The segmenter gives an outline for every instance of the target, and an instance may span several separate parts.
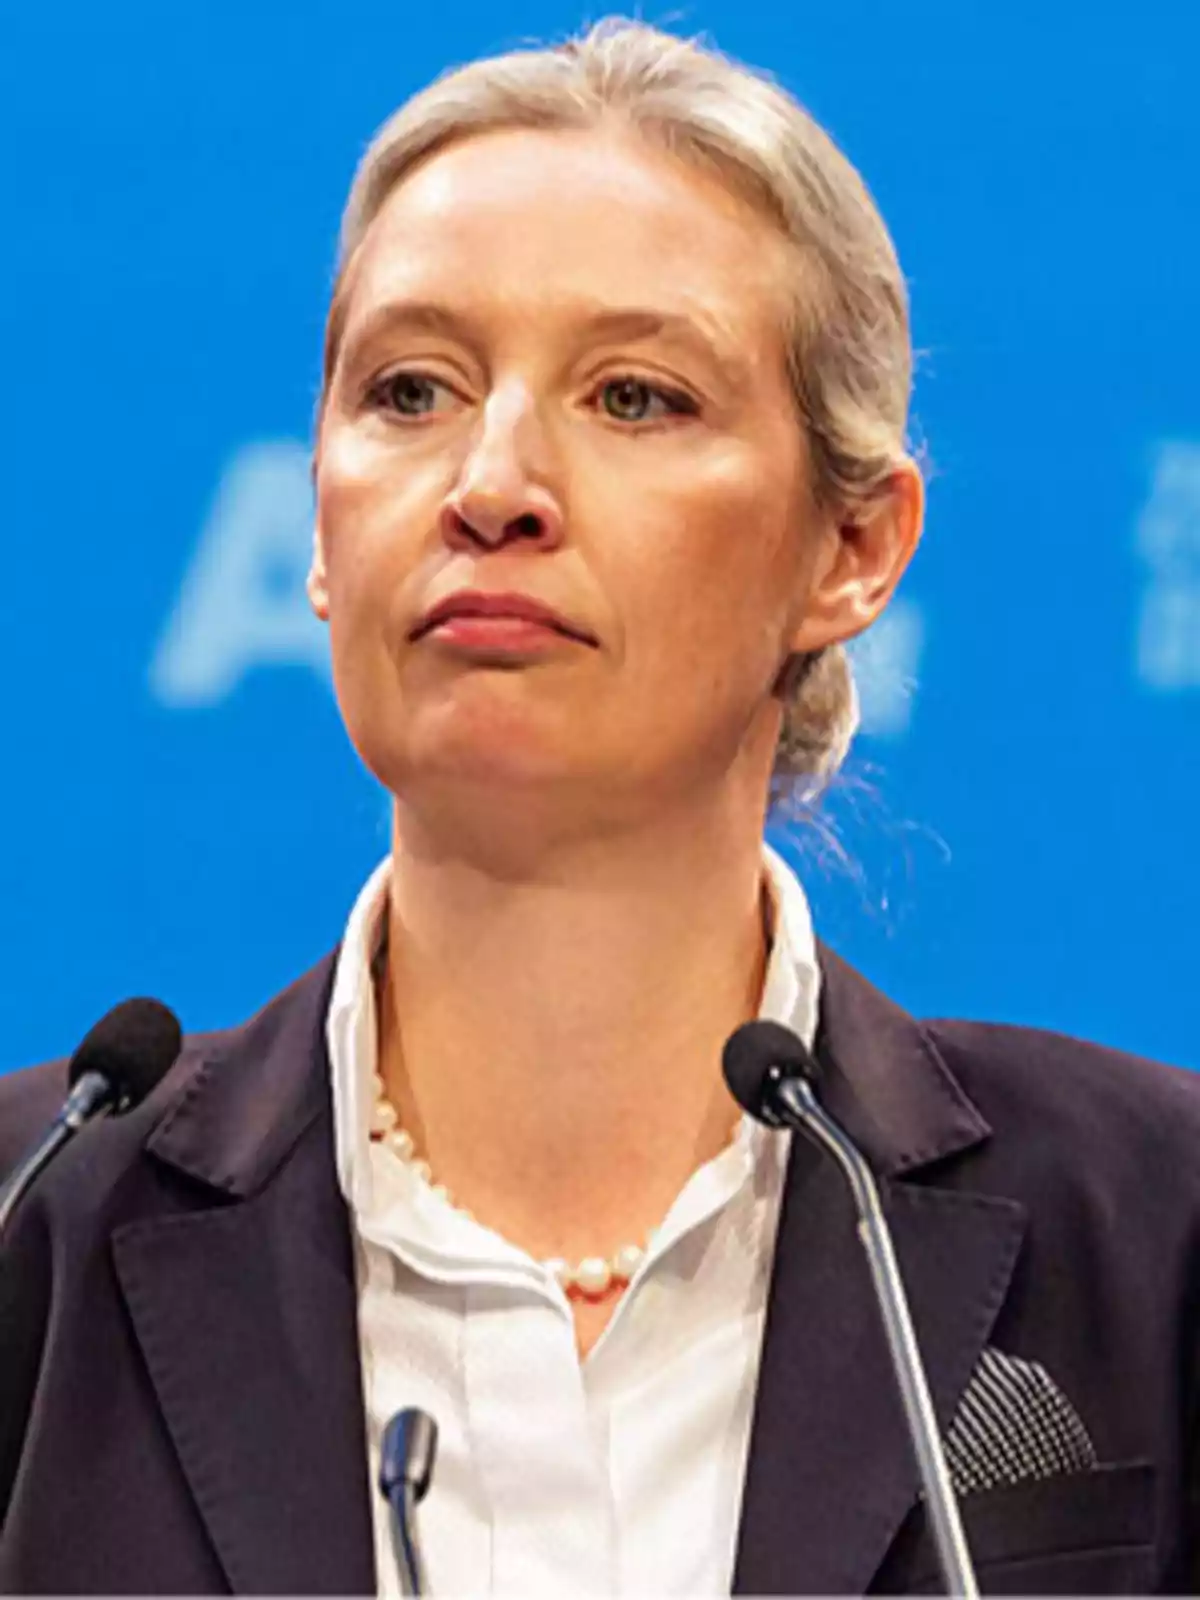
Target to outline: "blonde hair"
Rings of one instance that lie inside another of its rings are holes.
[[[817,503],[853,523],[885,489],[904,458],[912,363],[906,288],[889,233],[858,172],[806,110],[770,78],[702,45],[620,17],[609,17],[555,47],[516,51],[451,69],[405,103],[379,130],[358,167],[342,220],[337,278],[326,329],[324,387],[331,381],[344,323],[347,273],[366,232],[392,189],[422,160],[474,134],[501,129],[587,129],[614,119],[720,179],[769,218],[796,247],[796,275],[784,330],[790,376],[810,450]],[[847,651],[840,644],[792,661],[779,686],[785,711],[774,771],[776,785],[806,781],[817,790],[837,772],[859,722],[858,700]]]

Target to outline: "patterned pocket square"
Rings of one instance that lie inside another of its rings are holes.
[[[955,1493],[965,1495],[1005,1485],[1096,1469],[1099,1460],[1086,1428],[1070,1402],[1040,1364],[1021,1360],[988,1346],[982,1356],[961,1399],[945,1440],[947,1464]]]

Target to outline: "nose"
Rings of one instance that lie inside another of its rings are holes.
[[[563,518],[558,500],[547,482],[537,434],[537,422],[526,399],[495,395],[484,412],[479,431],[453,491],[447,496],[442,512],[442,531],[447,543],[458,549],[493,549],[519,541],[542,548],[555,548],[562,540]]]

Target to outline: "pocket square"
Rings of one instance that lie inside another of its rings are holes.
[[[989,1346],[982,1354],[947,1432],[944,1447],[951,1481],[957,1495],[967,1495],[1000,1486],[1095,1469],[1099,1461],[1085,1426],[1073,1406],[1040,1364],[1015,1358]]]

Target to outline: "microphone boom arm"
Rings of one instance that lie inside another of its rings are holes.
[[[0,1187],[0,1237],[20,1201],[46,1166],[89,1120],[111,1107],[120,1098],[108,1078],[98,1071],[90,1070],[81,1075],[47,1132]]]
[[[392,1543],[400,1582],[400,1591],[403,1596],[423,1596],[426,1592],[426,1581],[423,1563],[414,1529],[415,1519],[416,1495],[411,1485],[405,1485],[397,1493],[392,1503],[395,1514],[391,1518]]]
[[[904,1287],[877,1184],[867,1162],[836,1121],[825,1112],[805,1078],[773,1072],[773,1092],[778,1104],[836,1160],[848,1180],[858,1215],[857,1229],[872,1275],[894,1372],[906,1415],[928,1515],[948,1594],[968,1600],[977,1600],[978,1588],[948,1469]]]

